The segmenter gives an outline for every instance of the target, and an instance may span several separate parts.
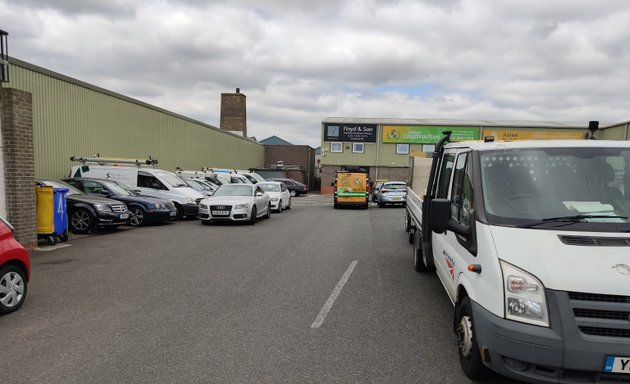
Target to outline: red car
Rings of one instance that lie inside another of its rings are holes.
[[[0,314],[4,314],[12,312],[16,310],[22,305],[25,300],[27,292],[27,285],[30,275],[30,260],[28,252],[17,242],[13,236],[13,227],[4,218],[0,217]]]

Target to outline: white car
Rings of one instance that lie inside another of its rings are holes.
[[[280,212],[284,209],[291,209],[291,198],[290,193],[288,189],[284,183],[278,182],[260,182],[256,185],[261,188],[270,196],[271,204],[272,209]]]
[[[269,218],[271,211],[271,204],[269,195],[262,189],[256,185],[250,184],[226,184],[219,187],[213,195],[201,201],[199,208],[199,217],[203,225],[207,225],[214,221],[246,221],[250,224],[255,224],[257,218],[262,217]]]

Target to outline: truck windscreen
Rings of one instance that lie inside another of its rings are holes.
[[[561,148],[519,148],[480,152],[480,159],[484,206],[488,220],[492,224],[530,227],[595,230],[630,231],[630,170],[630,148],[591,147]]]

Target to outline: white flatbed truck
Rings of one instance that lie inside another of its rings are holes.
[[[450,133],[445,131],[445,136],[436,146],[426,193],[422,198],[412,190],[408,191],[405,227],[413,244],[414,268],[420,272],[436,272],[454,306],[453,328],[456,335],[461,368],[470,379],[483,379],[495,372],[531,383],[630,382],[630,195],[630,143],[621,141],[578,140],[503,142],[484,141],[449,143]]]

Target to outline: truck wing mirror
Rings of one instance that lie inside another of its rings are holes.
[[[468,235],[470,231],[470,227],[468,225],[464,225],[455,221],[451,217],[451,202],[447,199],[433,199],[430,203],[429,214],[430,212],[430,222],[431,230],[437,233],[443,233],[447,230],[450,230],[459,235]]]

